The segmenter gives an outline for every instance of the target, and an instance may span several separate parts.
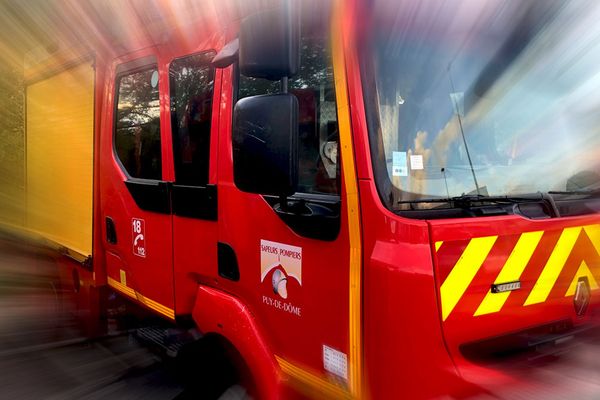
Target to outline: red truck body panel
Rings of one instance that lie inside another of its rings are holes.
[[[253,10],[238,10],[229,3],[209,8],[193,29],[170,27],[165,38],[150,34],[135,37],[128,50],[99,50],[96,72],[94,255],[95,284],[109,286],[170,320],[191,315],[202,332],[221,335],[240,351],[253,374],[260,398],[287,398],[301,394],[313,397],[347,397],[353,394],[370,398],[430,398],[450,394],[460,398],[481,393],[471,373],[471,363],[461,349],[465,345],[566,319],[576,326],[589,320],[575,315],[572,295],[567,293],[584,260],[595,280],[600,279],[599,216],[587,216],[534,221],[514,216],[426,221],[404,218],[389,211],[380,200],[374,180],[359,63],[355,45],[364,5],[354,0],[344,4],[339,19],[339,47],[344,50],[342,62],[335,64],[336,86],[339,121],[348,113],[347,133],[353,147],[349,151],[356,169],[342,175],[340,232],[334,240],[325,241],[303,237],[291,230],[262,196],[242,192],[234,185],[231,131],[236,82],[233,66],[215,72],[211,122],[209,183],[217,186],[217,220],[204,220],[142,210],[126,187],[127,176],[114,151],[116,79],[123,66],[133,61],[153,58],[159,75],[162,181],[172,184],[175,180],[169,78],[169,65],[179,57],[209,51],[217,52],[235,35],[240,15]],[[497,278],[524,233],[542,232],[530,259],[519,278],[523,287],[509,294],[499,310],[475,315]],[[570,228],[572,243],[553,287],[542,301],[524,305],[564,232]],[[351,382],[326,370],[325,354],[346,357],[343,364],[349,369],[362,367],[362,392],[351,394]],[[225,279],[218,273],[218,242],[235,250],[240,280]],[[358,239],[362,261],[358,276],[360,287],[353,287],[351,244]],[[276,271],[284,271],[288,283],[285,297],[273,291]],[[356,186],[359,224],[352,222],[347,193]],[[118,243],[108,243],[106,217],[113,219]],[[143,255],[135,248],[136,233],[143,233]],[[353,290],[360,292],[359,302],[353,304]],[[600,301],[593,291],[593,307]],[[461,257],[470,257],[469,263],[460,263]],[[353,343],[360,343],[361,348],[352,350]]]

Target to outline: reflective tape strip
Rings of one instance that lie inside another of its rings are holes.
[[[136,297],[140,302],[146,306],[171,319],[175,319],[174,311],[171,309],[155,301],[144,296],[138,292],[136,292]]]
[[[149,308],[154,310],[170,319],[175,319],[175,314],[173,310],[149,298],[144,296],[140,293],[132,289],[112,278],[108,276],[107,281],[110,286],[122,293],[132,298],[137,300],[144,305]]]
[[[591,291],[599,288],[598,284],[586,263],[583,260],[569,287],[566,293],[565,292],[565,297],[574,295],[576,290],[577,283],[580,277],[587,277]]]
[[[443,243],[443,241],[437,241],[439,242],[435,242],[435,248],[436,252],[439,251],[439,250]]]
[[[343,37],[343,1],[338,0],[335,4],[332,22],[332,53],[339,134],[339,145],[341,156],[341,166],[345,192],[348,225],[349,255],[349,292],[348,296],[349,306],[348,311],[349,315],[348,336],[349,343],[348,356],[348,383],[351,394],[355,397],[362,397],[363,390],[362,385],[363,378],[362,365],[362,297],[362,246],[358,184],[351,126],[350,107],[348,95]]]
[[[298,381],[300,390],[305,392],[312,398],[348,399],[355,397],[344,388],[326,380],[304,369],[299,367],[276,355],[275,357],[283,373]]]
[[[527,232],[522,234],[506,262],[501,270],[494,283],[497,284],[508,282],[513,282],[519,280],[522,273],[529,262],[543,235],[544,231],[536,231],[532,232]],[[510,291],[497,293],[492,293],[490,289],[474,314],[476,316],[497,312],[501,309],[511,293]]]
[[[119,269],[120,275],[120,283],[126,286],[127,286],[126,272],[125,271],[121,269],[120,271]]]
[[[556,245],[538,279],[524,304],[525,306],[544,302],[547,298],[555,284],[573,248],[582,229],[581,227],[573,227],[564,229]]]
[[[114,279],[110,277],[107,278],[108,285],[121,292],[122,293],[134,298],[136,297],[135,292],[134,290],[122,284]]]
[[[487,257],[498,236],[489,236],[487,237],[473,238],[469,243],[458,261],[442,285],[440,289],[442,312],[443,320],[446,320],[470,284],[483,263]]]

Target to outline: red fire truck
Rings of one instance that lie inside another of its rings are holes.
[[[93,219],[92,252],[81,266],[65,262],[63,275],[74,278],[83,302],[95,303],[106,287],[178,326],[194,327],[200,343],[222,348],[255,398],[427,398],[476,395],[485,382],[509,382],[494,360],[499,351],[550,343],[593,322],[600,271],[600,136],[597,131],[597,24],[590,22],[585,33],[572,27],[573,15],[592,16],[597,12],[569,2],[560,8],[546,1],[506,2],[353,0],[255,4],[210,1],[175,14],[172,2],[153,2],[154,13],[167,19],[158,33],[137,14],[126,47],[101,40],[95,43],[93,63]],[[214,358],[196,357],[193,371],[218,371]],[[185,28],[175,22],[189,17]]]

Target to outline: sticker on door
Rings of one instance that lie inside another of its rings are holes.
[[[132,218],[132,229],[133,233],[132,235],[133,247],[133,251],[134,255],[142,257],[146,257],[145,238],[145,220],[137,218]]]
[[[264,304],[299,317],[302,316],[301,298],[302,274],[302,247],[264,240],[261,240],[260,245],[261,277],[261,282],[264,288],[262,299]]]

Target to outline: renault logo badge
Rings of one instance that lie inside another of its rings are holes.
[[[574,306],[577,316],[581,316],[585,314],[590,301],[590,288],[589,283],[587,277],[580,277],[577,283],[576,289],[574,297]]]

